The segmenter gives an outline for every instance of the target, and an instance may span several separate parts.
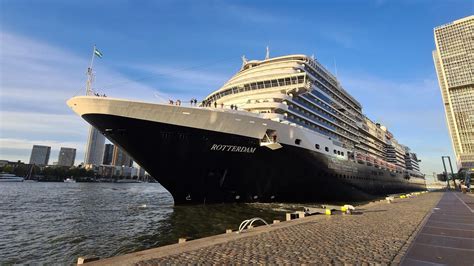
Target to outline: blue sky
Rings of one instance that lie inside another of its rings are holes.
[[[92,45],[96,44],[105,57],[96,61],[95,70],[97,74],[95,88],[111,96],[138,99],[156,102],[170,98],[180,99],[201,98],[219,87],[240,68],[242,54],[251,59],[263,59],[268,44],[271,57],[293,53],[313,55],[334,74],[337,65],[337,75],[345,89],[363,104],[364,111],[371,119],[382,122],[392,131],[400,142],[411,147],[422,160],[422,171],[428,174],[441,171],[440,155],[453,155],[431,53],[434,48],[433,27],[474,14],[473,1],[383,1],[120,1],[0,0],[0,159],[27,161],[33,144],[52,145],[53,151],[50,161],[57,161],[58,147],[65,146],[78,148],[77,163],[82,162],[87,133],[87,124],[69,110],[65,104],[67,99],[84,91],[85,73],[91,54]]]

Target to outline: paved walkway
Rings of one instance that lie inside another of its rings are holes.
[[[474,265],[474,197],[457,192],[446,192],[428,219],[410,247],[406,256],[402,261],[402,265],[438,265],[442,264],[455,265]]]
[[[180,244],[176,244],[115,257],[90,263],[100,265],[148,265],[171,264],[305,264],[313,263],[349,264],[398,264],[405,253],[411,241],[427,216],[437,204],[443,192],[422,194],[414,198],[402,199],[396,199],[394,203],[378,202],[367,204],[358,209],[359,213],[352,215],[336,215],[330,216],[318,215],[276,224],[269,226],[261,226],[247,231],[241,234],[232,233],[219,235],[195,240]]]

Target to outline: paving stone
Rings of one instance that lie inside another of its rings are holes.
[[[350,264],[367,265],[390,265],[415,232],[425,217],[439,201],[442,193],[433,192],[409,199],[396,199],[392,204],[388,204],[384,201],[368,204],[362,207],[359,215],[314,216],[306,217],[307,222],[295,224],[291,222],[282,222],[277,225],[289,224],[280,228],[259,234],[201,248],[196,250],[140,261],[135,265],[188,264],[304,264],[327,264],[346,265]]]

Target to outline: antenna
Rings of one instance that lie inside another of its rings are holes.
[[[269,46],[266,46],[266,53],[265,60],[269,59],[270,57],[270,55]]]

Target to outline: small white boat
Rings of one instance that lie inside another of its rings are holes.
[[[76,183],[76,181],[74,179],[70,178],[66,178],[64,181],[64,183]]]
[[[13,174],[0,173],[0,182],[23,182],[24,180],[24,178],[23,177],[19,177]]]

